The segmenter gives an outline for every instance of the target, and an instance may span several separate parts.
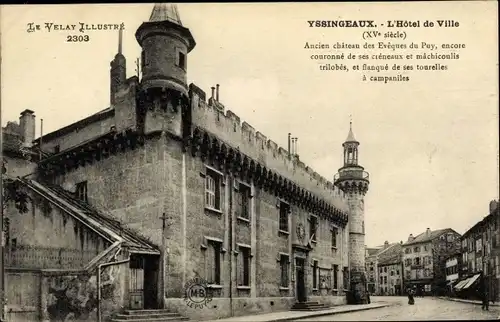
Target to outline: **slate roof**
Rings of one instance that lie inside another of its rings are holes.
[[[379,256],[378,257],[378,265],[383,265],[392,264],[396,263],[401,262],[402,246],[400,243],[393,243],[388,246],[384,251],[380,252]]]
[[[368,252],[368,256],[372,256],[377,254],[381,249],[380,247],[378,248],[366,248],[367,252]]]
[[[170,21],[179,25],[182,26],[182,24],[178,10],[177,5],[168,3],[155,3],[149,21],[152,22]]]
[[[410,245],[420,243],[428,242],[433,240],[438,237],[447,232],[451,232],[453,230],[450,228],[444,228],[446,229],[442,229],[431,231],[431,232],[429,236],[427,236],[426,232],[424,232],[418,235],[411,241],[409,241],[403,244],[404,245]]]
[[[92,229],[111,242],[121,241],[128,249],[131,253],[144,253],[159,254],[159,248],[153,243],[146,238],[128,228],[124,227],[121,223],[102,211],[97,210],[88,203],[77,199],[74,194],[56,185],[41,183],[33,180],[21,179],[17,179],[37,193],[53,203],[60,205],[66,212]]]
[[[500,216],[500,209],[498,206],[497,208],[489,212],[489,214],[475,224],[462,235],[462,239],[466,238],[470,235],[474,233],[479,231],[481,226],[485,224],[491,220],[496,216]]]
[[[348,135],[345,141],[346,142],[359,142],[355,139],[352,129],[352,124],[351,124]]]

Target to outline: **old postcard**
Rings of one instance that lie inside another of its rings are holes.
[[[427,2],[188,3],[33,5],[4,5],[0,7],[1,141],[2,146],[0,300],[1,321],[275,321],[493,319],[500,317],[500,254],[498,86],[498,5],[497,1]]]

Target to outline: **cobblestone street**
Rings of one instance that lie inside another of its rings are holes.
[[[477,320],[498,319],[500,316],[500,308],[490,306],[490,311],[482,311],[481,306],[467,303],[463,303],[428,297],[420,298],[415,298],[415,305],[407,305],[407,297],[373,297],[371,302],[379,302],[381,301],[394,303],[391,306],[377,309],[340,314],[297,320],[298,321],[367,321],[374,320],[389,321],[414,320],[448,320],[452,319],[469,320]]]

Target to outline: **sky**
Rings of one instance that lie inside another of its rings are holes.
[[[280,146],[287,147],[287,133],[298,138],[298,152],[302,161],[330,180],[342,165],[342,143],[347,136],[352,115],[354,133],[359,143],[359,162],[370,174],[370,187],[365,199],[366,245],[373,246],[407,240],[409,234],[417,235],[427,229],[452,228],[462,234],[487,214],[490,200],[498,198],[498,96],[497,3],[468,2],[452,3],[387,3],[178,4],[183,25],[190,29],[198,44],[188,57],[188,81],[210,93],[210,87],[220,83],[220,102]],[[127,59],[127,77],[135,75],[135,59],[140,56],[140,48],[134,36],[136,28],[149,17],[153,4],[123,4],[119,5],[85,5],[1,6],[1,91],[2,125],[18,119],[20,112],[28,108],[36,112],[38,136],[41,117],[45,134],[109,107],[109,64],[117,51],[118,31],[103,31],[81,33],[46,31],[26,32],[28,23],[43,24],[124,23],[123,52]],[[387,40],[393,43],[432,42],[464,43],[467,48],[460,50],[460,59],[440,62],[449,66],[447,71],[409,73],[410,81],[390,83],[363,82],[359,72],[319,71],[319,62],[309,59],[313,51],[304,49],[305,43],[364,42],[359,28],[309,28],[307,20],[366,19],[370,20],[405,19],[419,20],[452,19],[461,23],[459,28],[405,28],[407,38]],[[67,43],[66,35],[89,35],[90,42]]]

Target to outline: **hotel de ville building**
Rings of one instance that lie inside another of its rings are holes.
[[[282,148],[224,106],[219,100],[219,85],[214,86],[209,95],[194,84],[187,82],[189,54],[196,46],[195,37],[182,22],[176,5],[154,4],[150,18],[138,27],[135,36],[142,49],[141,62],[142,76],[127,77],[126,59],[121,50],[121,42],[110,68],[110,106],[75,123],[35,138],[35,111],[23,110],[19,122],[9,122],[3,130],[3,180],[7,193],[4,227],[6,239],[5,272],[8,316],[26,321],[53,321],[72,317],[81,320],[95,321],[109,317],[118,322],[133,311],[144,318],[152,312],[158,316],[171,312],[196,320],[211,319],[281,310],[353,303],[366,303],[364,197],[369,185],[368,173],[358,163],[359,144],[350,128],[345,142],[343,164],[326,179],[307,166],[289,148]],[[22,197],[29,201],[23,206],[16,198]],[[191,292],[194,284],[198,292]]]

